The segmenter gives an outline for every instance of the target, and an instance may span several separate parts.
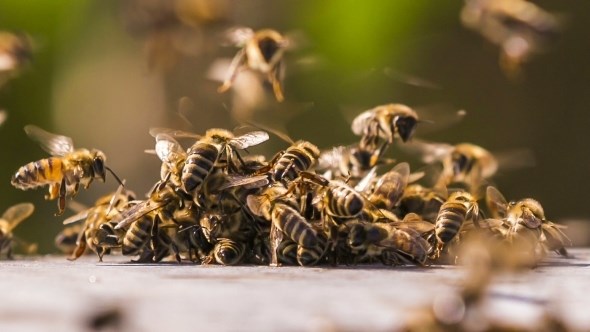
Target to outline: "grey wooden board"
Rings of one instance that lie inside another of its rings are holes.
[[[105,263],[97,263],[95,257],[87,256],[71,263],[63,257],[48,256],[0,262],[0,331],[84,331],[88,318],[104,309],[119,308],[123,316],[123,331],[271,331],[288,331],[363,330],[382,331],[398,329],[413,308],[430,303],[436,295],[456,291],[464,275],[461,267],[451,266],[422,268],[410,267],[389,268],[377,266],[317,268],[248,266],[228,267],[167,264],[149,265],[126,264],[127,258],[106,256]],[[523,325],[532,324],[545,306],[564,317],[574,330],[590,330],[590,316],[586,310],[590,305],[590,249],[574,249],[575,259],[550,259],[548,264],[524,274],[500,277],[494,282],[489,294],[489,314],[501,320]]]

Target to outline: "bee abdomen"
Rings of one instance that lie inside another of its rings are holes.
[[[145,245],[148,241],[150,237],[150,233],[152,225],[152,220],[148,216],[144,216],[136,221],[129,229],[125,235],[124,240],[123,238],[122,253],[124,255],[136,255]]]
[[[361,195],[353,190],[343,186],[338,186],[327,191],[328,204],[328,208],[333,216],[344,217],[353,217],[359,214],[364,209],[364,201]]]
[[[312,266],[318,264],[322,259],[324,257],[327,250],[328,243],[326,237],[318,235],[318,243],[315,247],[307,248],[300,246],[297,249],[297,262],[302,266]]]
[[[204,180],[211,172],[219,156],[219,149],[214,145],[200,142],[196,144],[188,151],[188,155],[186,159],[185,164],[182,170],[182,175],[181,179],[184,191],[193,192],[199,187],[200,187]]]
[[[378,188],[369,196],[369,201],[378,208],[390,210],[397,204],[400,199],[403,192],[403,183],[399,182],[392,182],[385,182]]]
[[[439,242],[446,243],[450,242],[458,233],[464,222],[467,214],[467,209],[463,204],[457,203],[446,203],[442,205],[436,220],[436,226],[435,230],[436,236]]]
[[[11,181],[12,185],[20,189],[28,189],[38,187],[50,183],[60,183],[63,176],[62,167],[62,160],[56,157],[52,157],[28,163],[20,168],[13,177]]]
[[[218,264],[227,265],[234,265],[239,263],[243,257],[246,250],[246,245],[243,243],[234,241],[230,239],[221,238],[216,244],[213,250],[215,259]]]
[[[274,181],[286,180],[291,181],[298,177],[298,174],[302,171],[308,170],[313,164],[315,160],[310,155],[297,146],[288,148],[285,152],[277,161],[272,171],[272,176]]]
[[[273,208],[272,215],[272,221],[278,229],[282,231],[294,241],[303,247],[310,248],[316,246],[318,242],[316,231],[312,227],[297,211],[283,204],[278,204]]]

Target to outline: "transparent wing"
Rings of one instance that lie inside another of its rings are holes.
[[[12,206],[6,210],[2,216],[2,220],[3,219],[8,222],[10,226],[9,226],[11,230],[15,228],[21,222],[32,214],[34,210],[34,205],[31,203],[21,203]]]
[[[255,33],[251,28],[245,27],[233,27],[225,32],[225,44],[230,44],[238,47],[242,47],[253,37]]]
[[[147,214],[161,207],[161,205],[155,204],[149,201],[141,201],[141,202],[123,211],[112,219],[111,222],[116,224],[115,229],[125,228],[132,223]]]
[[[66,136],[54,134],[46,131],[36,126],[32,125],[28,125],[24,127],[24,129],[27,135],[33,140],[39,143],[42,148],[47,152],[52,155],[57,156],[63,156],[74,151],[74,147],[73,142],[71,138]]]
[[[369,189],[370,187],[373,183],[377,175],[376,173],[377,167],[373,167],[359,182],[354,188],[357,192],[362,193]]]
[[[230,143],[233,147],[240,149],[245,149],[249,147],[257,145],[268,140],[269,136],[267,132],[263,131],[255,131],[253,132],[247,133],[231,140]]]
[[[413,140],[400,145],[400,149],[404,150],[411,154],[417,155],[421,158],[422,162],[429,164],[434,162],[443,160],[446,157],[454,150],[454,146],[444,143],[434,143],[421,140],[417,139],[413,139]]]
[[[507,215],[508,204],[506,200],[503,195],[499,191],[499,190],[492,186],[488,186],[486,190],[486,199],[485,197],[486,204],[490,212],[492,217],[496,219],[504,219]]]
[[[178,141],[168,134],[161,133],[156,136],[156,141],[155,150],[156,154],[160,160],[166,163],[174,162],[180,159],[186,153]]]
[[[82,211],[75,214],[67,218],[63,221],[63,224],[66,225],[70,224],[83,220],[87,218],[91,209],[87,209],[87,210]]]
[[[185,138],[190,138],[199,139],[203,136],[198,134],[186,131],[168,128],[160,127],[153,127],[149,129],[149,133],[152,137],[157,138],[160,134],[165,134],[172,137]]]
[[[356,117],[354,119],[351,125],[352,132],[356,135],[363,135],[365,129],[371,121],[373,121],[375,117],[375,113],[373,109],[371,109],[363,112]]]
[[[228,176],[228,181],[218,189],[221,191],[230,188],[239,186],[243,186],[247,189],[255,188],[259,188],[265,186],[269,184],[269,180],[267,175],[260,175],[256,176],[244,176],[246,177],[238,176]]]

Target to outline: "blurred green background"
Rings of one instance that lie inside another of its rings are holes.
[[[0,128],[0,147],[4,160],[0,167],[1,210],[21,201],[34,201],[38,211],[15,232],[26,241],[38,242],[42,253],[54,251],[53,240],[64,217],[53,217],[57,203],[42,200],[46,189],[23,192],[12,187],[8,181],[18,167],[48,155],[24,134],[22,127],[30,122],[51,131],[73,137],[77,147],[96,147],[107,153],[109,165],[126,180],[128,186],[142,196],[159,177],[159,160],[142,151],[153,147],[153,139],[146,133],[150,126],[167,126],[188,129],[177,114],[179,98],[189,97],[188,116],[196,133],[215,126],[231,129],[237,125],[230,111],[238,105],[231,92],[221,95],[216,92],[219,83],[208,76],[215,59],[232,57],[237,49],[223,45],[223,31],[232,26],[267,27],[293,34],[298,46],[287,55],[286,102],[282,105],[271,103],[256,112],[256,118],[283,128],[294,138],[305,138],[324,148],[356,141],[348,126],[355,115],[376,105],[397,102],[427,109],[421,117],[434,120],[452,117],[455,110],[466,109],[467,117],[452,126],[422,124],[416,135],[427,140],[454,143],[470,141],[500,154],[525,147],[534,153],[536,166],[499,172],[494,181],[509,200],[533,196],[543,204],[548,218],[558,222],[590,219],[587,193],[590,187],[590,133],[590,2],[577,0],[535,1],[540,6],[565,18],[563,34],[543,53],[533,57],[524,68],[523,80],[509,80],[498,65],[499,48],[461,25],[459,15],[463,1],[402,0],[364,1],[353,0],[299,1],[116,0],[41,1],[3,0],[0,4],[0,30],[25,31],[37,41],[34,61],[17,77],[0,89],[0,108],[8,111],[8,119]],[[106,184],[94,183],[90,189],[79,194],[75,199],[87,205],[117,186],[110,177]],[[276,140],[261,148],[270,156],[285,144]],[[181,2],[189,15],[179,18],[170,7]],[[396,148],[389,152],[398,159],[406,158]],[[409,78],[419,78],[429,84],[413,84]]]

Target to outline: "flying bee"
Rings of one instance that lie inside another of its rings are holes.
[[[12,245],[14,236],[12,232],[16,226],[18,226],[21,222],[32,214],[34,210],[34,205],[31,203],[21,203],[10,207],[5,211],[0,219],[0,254],[5,254],[8,259],[12,259]]]
[[[33,51],[32,39],[24,33],[12,33],[0,31],[0,87],[11,78],[27,63],[31,60]]]
[[[485,38],[492,43],[500,46],[501,50],[500,64],[507,75],[513,78],[518,76],[522,64],[528,60],[531,55],[540,51],[549,41],[557,36],[561,27],[560,20],[556,16],[543,10],[532,2],[521,0],[466,0],[465,5],[462,10],[461,15],[462,23],[468,28],[478,32]]]
[[[447,200],[442,204],[435,222],[435,238],[436,242],[431,258],[435,259],[439,258],[445,246],[451,242],[458,235],[466,221],[471,221],[477,223],[479,216],[479,208],[476,200],[472,195],[467,192],[462,191],[458,191],[450,194]]]
[[[366,145],[373,146],[378,145],[379,139],[385,139],[384,146],[392,144],[396,136],[400,137],[404,143],[411,139],[419,121],[418,115],[414,110],[407,106],[402,104],[388,104],[379,106],[363,112],[356,117],[353,121],[351,127],[354,134],[363,137],[360,145]]]
[[[224,153],[229,167],[236,167],[233,160],[234,153],[243,165],[240,156],[236,153],[235,149],[246,149],[249,147],[257,145],[269,139],[268,133],[261,131],[254,131],[236,137],[231,132],[221,129],[209,129],[204,136],[189,148],[181,176],[182,188],[185,192],[195,195],[199,190],[204,181],[212,172],[221,155]]]
[[[33,125],[27,125],[24,129],[28,136],[39,143],[43,149],[50,153],[53,157],[31,162],[18,169],[11,179],[11,184],[22,191],[42,186],[49,185],[49,194],[44,197],[49,200],[58,199],[58,210],[57,215],[61,215],[64,211],[67,196],[73,196],[78,192],[80,183],[86,190],[94,179],[100,179],[103,183],[106,177],[105,170],[109,171],[120,184],[121,181],[105,163],[106,158],[103,152],[98,150],[74,149],[73,142],[70,137],[50,133]]]
[[[438,215],[440,208],[445,201],[448,195],[445,187],[445,190],[434,188],[427,188],[417,184],[411,184],[406,187],[402,196],[399,202],[399,213],[404,216],[410,213],[415,213],[421,216],[423,219],[434,223]]]
[[[318,243],[318,238],[316,230],[311,225],[299,212],[299,207],[294,198],[289,195],[288,189],[279,183],[276,183],[266,188],[258,194],[247,196],[247,205],[251,213],[258,216],[262,216],[266,220],[271,222],[271,252],[273,256],[271,264],[276,265],[276,249],[282,237],[282,233],[286,235],[292,240],[302,247],[311,248],[315,247]]]
[[[246,69],[258,72],[266,76],[267,81],[271,84],[277,101],[282,102],[284,99],[282,84],[284,74],[283,63],[283,55],[285,50],[289,43],[287,38],[275,30],[266,29],[255,31],[248,28],[240,28],[234,30],[230,36],[233,40],[236,46],[241,48],[231,62],[227,75],[222,85],[218,88],[218,92],[222,93],[226,91],[231,87],[239,72]]]

